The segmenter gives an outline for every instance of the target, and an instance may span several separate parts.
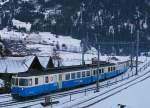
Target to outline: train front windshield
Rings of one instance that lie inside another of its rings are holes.
[[[19,79],[19,86],[28,86],[28,80],[26,79]]]
[[[31,86],[32,84],[32,79],[18,78],[12,78],[12,86]]]

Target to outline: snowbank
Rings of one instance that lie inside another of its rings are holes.
[[[100,106],[103,108],[117,108],[118,103],[119,104],[122,104],[128,106],[125,108],[148,108],[150,106],[149,97],[150,85],[149,87],[150,79],[148,79],[144,81],[127,89],[118,94],[111,97],[105,100],[104,101],[97,104],[91,107],[92,108],[98,108]]]

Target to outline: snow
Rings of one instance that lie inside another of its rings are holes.
[[[5,1],[0,0],[0,5],[4,5],[6,3],[10,1],[8,0],[3,0]]]
[[[15,31],[9,31],[5,28],[2,30],[0,30],[0,36],[3,41],[5,39],[10,40],[14,40],[18,41],[19,40],[23,41],[24,45],[25,43],[25,48],[28,49],[39,49],[39,51],[35,53],[41,55],[47,55],[49,56],[54,48],[56,49],[56,44],[59,48],[59,50],[64,50],[68,51],[81,52],[80,42],[82,41],[75,39],[71,38],[73,37],[67,36],[63,36],[59,35],[57,36],[48,32],[31,33],[23,33]],[[14,22],[18,25],[19,27],[19,25],[15,19]],[[20,25],[24,25],[26,24],[22,24]]]
[[[34,56],[29,56],[27,57],[1,57],[0,60],[0,73],[13,73],[24,72],[28,70],[28,68],[31,64],[33,60]]]
[[[5,28],[2,30],[0,30],[0,36],[3,41],[3,39],[16,40],[24,40],[24,38],[25,38],[27,34],[19,32],[13,31],[9,31]]]
[[[17,27],[18,29],[21,28],[26,28],[27,31],[30,31],[31,27],[31,24],[29,23],[22,22],[18,20],[14,19],[12,21],[13,25]]]
[[[149,82],[150,84],[150,79],[149,79],[145,80],[146,81],[140,83],[125,90],[120,93],[109,98],[100,103],[97,104],[91,107],[92,108],[98,108],[96,107],[101,106],[103,108],[117,108],[118,103],[119,104],[122,104],[128,106],[125,108],[148,108],[150,106],[149,99],[149,93],[150,89]]]

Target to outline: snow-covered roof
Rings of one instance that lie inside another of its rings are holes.
[[[6,57],[0,58],[0,73],[14,73],[23,72],[27,71],[33,60],[34,56],[31,57],[31,56],[27,57]]]
[[[35,61],[36,57],[37,56],[27,56],[23,57],[1,57],[0,60],[0,73],[15,73],[24,72],[28,71],[29,68],[33,68],[31,67],[36,65],[38,66],[41,66],[45,68],[46,68],[47,65],[50,57],[46,56],[38,57],[39,62],[38,65],[36,59]],[[33,63],[34,62],[36,63]],[[33,67],[34,68],[36,67]]]
[[[48,56],[39,56],[38,58],[42,66],[45,68],[47,67],[47,63],[48,63],[50,57]]]
[[[17,59],[16,57],[16,59],[9,57],[7,58],[1,58],[0,61],[0,73],[11,73],[22,72],[27,70],[27,67],[23,64],[23,60]]]

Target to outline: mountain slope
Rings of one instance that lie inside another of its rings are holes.
[[[69,35],[75,38],[83,40],[88,41],[90,45],[94,46],[96,41],[103,42],[113,42],[111,45],[101,45],[102,51],[106,53],[111,53],[115,48],[120,49],[115,52],[119,54],[122,53],[128,53],[127,46],[123,45],[118,46],[113,44],[115,42],[119,42],[121,41],[128,42],[135,41],[137,33],[137,29],[141,30],[140,31],[140,41],[146,44],[140,44],[140,51],[147,51],[150,47],[145,43],[149,43],[150,35],[149,37],[150,31],[149,32],[150,18],[150,6],[148,0],[90,0],[9,0],[5,0],[1,6],[1,21],[2,19],[1,29],[9,25],[9,30],[13,28],[19,30],[17,31],[22,31],[26,32],[27,30],[22,27],[19,28],[13,25],[12,21],[13,19],[18,20],[22,22],[30,23],[31,27],[30,31],[33,32],[50,32],[59,35]]]

